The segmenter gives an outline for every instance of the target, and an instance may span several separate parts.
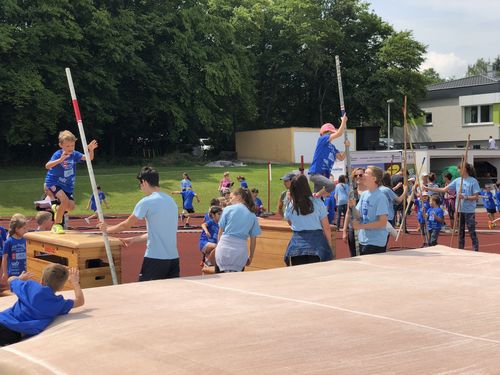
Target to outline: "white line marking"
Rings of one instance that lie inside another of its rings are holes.
[[[25,359],[46,369],[52,373],[56,375],[67,375],[67,373],[60,370],[47,363],[46,361],[33,357],[30,355],[17,350],[10,347],[4,347],[3,350],[8,351],[21,357]]]
[[[443,329],[412,322],[389,317],[381,315],[368,313],[356,310],[349,309],[336,306],[303,300],[266,294],[265,293],[253,292],[240,289],[207,284],[208,283],[191,280],[187,280],[183,279],[184,281],[208,287],[225,290],[251,295],[273,299],[313,306],[325,308],[354,314],[372,318],[394,322],[433,331],[468,339],[482,341],[496,344],[500,344],[500,340],[497,340],[474,336],[459,333]]]

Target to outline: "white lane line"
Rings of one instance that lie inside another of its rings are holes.
[[[455,336],[467,339],[487,342],[489,343],[500,344],[500,340],[491,339],[463,334],[422,324],[389,317],[381,315],[368,313],[361,311],[344,308],[337,306],[303,300],[279,296],[256,292],[253,292],[240,289],[220,286],[198,281],[182,279],[186,282],[197,284],[207,287],[231,291],[249,295],[279,300],[318,307],[320,307],[349,313],[376,319],[389,321],[406,325]]]
[[[1,349],[7,351],[8,351],[31,362],[40,366],[47,370],[53,374],[58,375],[67,375],[67,373],[62,371],[59,369],[53,366],[42,359],[36,358],[30,355],[20,351],[12,348],[13,347],[5,347]]]

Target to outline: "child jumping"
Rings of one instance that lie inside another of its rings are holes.
[[[181,221],[184,222],[184,228],[190,228],[189,222],[190,218],[190,214],[195,212],[193,204],[193,199],[196,197],[198,203],[200,203],[199,196],[193,191],[191,187],[187,187],[185,191],[173,191],[172,194],[179,194],[182,196],[183,206],[183,210],[181,214]]]
[[[309,174],[311,182],[314,184],[314,197],[327,197],[334,189],[334,183],[329,179],[333,165],[336,159],[343,161],[345,158],[345,152],[339,152],[332,142],[343,135],[345,131],[347,122],[347,117],[345,113],[341,120],[341,124],[338,130],[330,123],[324,124],[320,129],[320,138],[318,139],[312,162],[309,168]],[[346,148],[350,145],[349,141],[345,141]]]
[[[84,305],[84,296],[79,284],[79,271],[73,268],[69,270],[64,266],[59,264],[50,264],[43,271],[41,284],[30,279],[33,274],[24,272],[17,276],[13,276],[8,279],[11,291],[16,294],[18,299],[13,307],[0,312],[0,346],[10,345],[41,332],[58,316],[67,314],[72,309]],[[74,289],[75,300],[67,300],[55,293],[62,289],[68,277]]]
[[[14,214],[10,220],[9,231],[9,236],[5,242],[3,249],[2,262],[1,266],[2,268],[2,276],[1,280],[3,285],[7,284],[8,277],[13,276],[20,276],[26,269],[26,260],[27,256],[26,249],[26,240],[24,236],[27,231],[27,221],[23,214]]]
[[[91,209],[95,213],[90,216],[84,219],[87,224],[90,224],[90,220],[96,218],[97,218],[97,207],[94,195],[92,194],[89,200],[87,207],[87,209]],[[106,197],[100,186],[97,186],[98,195],[100,203],[104,203],[105,207],[109,210],[109,206],[106,200]]]
[[[61,234],[65,232],[62,224],[64,213],[71,211],[75,208],[75,204],[73,196],[74,185],[76,176],[76,164],[86,160],[84,154],[75,150],[76,137],[69,131],[66,130],[59,133],[59,145],[61,149],[55,152],[45,166],[48,170],[45,181],[45,187],[51,198],[57,198],[59,205],[55,208],[54,223],[52,227],[52,232]],[[94,151],[98,146],[97,141],[93,140],[87,146],[91,161],[94,157]]]
[[[440,198],[437,194],[430,197],[430,208],[426,211],[427,226],[429,234],[429,238],[428,240],[429,246],[434,246],[438,244],[438,238],[442,227],[444,223],[444,212],[440,206]]]

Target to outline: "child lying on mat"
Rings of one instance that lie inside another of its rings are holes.
[[[79,284],[79,270],[72,268],[68,270],[65,266],[58,264],[50,264],[43,271],[41,284],[30,279],[33,274],[24,272],[19,276],[9,277],[8,282],[13,293],[17,294],[18,300],[12,307],[0,312],[0,346],[6,346],[20,341],[25,338],[35,335],[43,331],[57,316],[66,314],[72,309],[84,305],[84,296]],[[54,293],[62,289],[68,277],[73,285],[75,300],[67,300]]]

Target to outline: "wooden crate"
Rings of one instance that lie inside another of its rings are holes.
[[[245,271],[250,271],[274,268],[285,267],[283,259],[288,244],[292,235],[292,231],[287,221],[281,220],[274,220],[259,218],[259,223],[262,232],[260,236],[258,236],[254,256],[251,265],[245,268]],[[336,228],[337,227],[332,225],[331,227],[333,251],[335,256]]]
[[[27,242],[27,269],[35,275],[35,278],[41,278],[43,269],[50,263],[59,263],[69,267],[74,267],[79,269],[80,273],[80,283],[82,288],[88,288],[108,285],[112,285],[112,278],[102,235],[76,232],[77,231],[68,231],[64,234],[56,234],[49,232],[30,232],[25,235]],[[118,280],[120,282],[121,270],[121,242],[115,238],[109,238],[110,245]],[[72,290],[69,280],[65,285],[63,290]]]

